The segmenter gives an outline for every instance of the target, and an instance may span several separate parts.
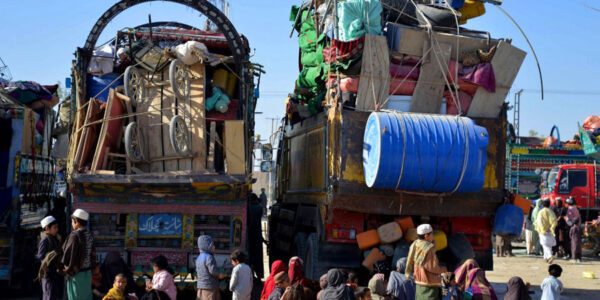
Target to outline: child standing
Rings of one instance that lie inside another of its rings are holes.
[[[38,245],[38,249],[37,258],[41,261],[40,272],[39,272],[42,284],[43,300],[47,300],[62,299],[64,282],[63,277],[57,273],[57,269],[61,269],[60,260],[62,256],[61,239],[58,233],[59,227],[56,219],[52,216],[48,216],[41,220],[41,226],[44,231],[41,234],[41,238]]]
[[[250,300],[252,288],[253,280],[252,272],[249,266],[245,263],[247,259],[246,255],[243,251],[239,250],[234,250],[230,256],[231,262],[234,267],[233,269],[229,288],[233,293],[232,300]]]
[[[213,254],[215,249],[214,243],[212,237],[207,235],[202,235],[198,237],[199,256],[196,261],[197,281],[197,299],[202,300],[220,300],[219,285],[219,279],[223,278],[219,274],[219,270]]]
[[[542,291],[542,295],[541,300],[551,300],[560,299],[560,294],[563,290],[562,282],[558,278],[562,273],[562,269],[558,264],[553,264],[549,266],[548,271],[550,276],[543,280],[541,287]]]

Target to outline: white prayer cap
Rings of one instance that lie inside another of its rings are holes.
[[[73,216],[79,219],[86,221],[88,221],[89,217],[89,213],[84,210],[80,209],[77,209],[73,212],[72,216]]]
[[[424,235],[432,232],[433,230],[431,225],[429,224],[422,224],[417,227],[417,234],[420,235]]]
[[[56,221],[56,219],[52,216],[48,216],[43,219],[42,219],[40,223],[43,230],[44,228],[50,224]]]

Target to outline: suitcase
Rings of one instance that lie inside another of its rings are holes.
[[[377,230],[378,234],[382,244],[386,244],[393,243],[401,239],[402,237],[402,230],[399,224],[395,222],[391,222],[380,226]]]

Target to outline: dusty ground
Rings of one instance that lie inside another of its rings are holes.
[[[493,285],[498,294],[500,300],[506,291],[506,284],[512,276],[519,276],[526,282],[530,282],[535,293],[531,299],[540,299],[541,291],[539,286],[544,278],[548,276],[547,270],[548,264],[544,262],[541,256],[528,256],[517,250],[514,257],[506,257],[498,258],[494,257],[494,271],[489,271],[485,273],[487,278]],[[574,264],[568,261],[560,259],[555,260],[554,263],[561,265],[563,269],[563,273],[559,280],[561,280],[565,289],[562,295],[561,299],[600,299],[600,261],[596,260],[584,259],[581,264]],[[597,279],[584,279],[581,273],[585,271],[591,271],[595,273]]]

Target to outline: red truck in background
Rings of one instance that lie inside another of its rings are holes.
[[[569,164],[554,166],[549,173],[547,178],[543,178],[545,187],[543,197],[549,197],[554,206],[558,199],[566,200],[569,197],[573,197],[578,207],[584,223],[584,227],[583,248],[584,254],[596,257],[600,254],[600,221],[598,217],[600,209],[600,188],[598,183],[600,180],[600,169],[598,165],[594,164]]]
[[[597,218],[600,207],[600,197],[598,181],[600,180],[600,170],[596,164],[569,164],[565,165],[560,165],[553,167],[550,171],[546,180],[547,188],[543,196],[550,198],[553,206],[559,198],[565,201],[569,196],[574,198],[584,221],[588,221]]]

